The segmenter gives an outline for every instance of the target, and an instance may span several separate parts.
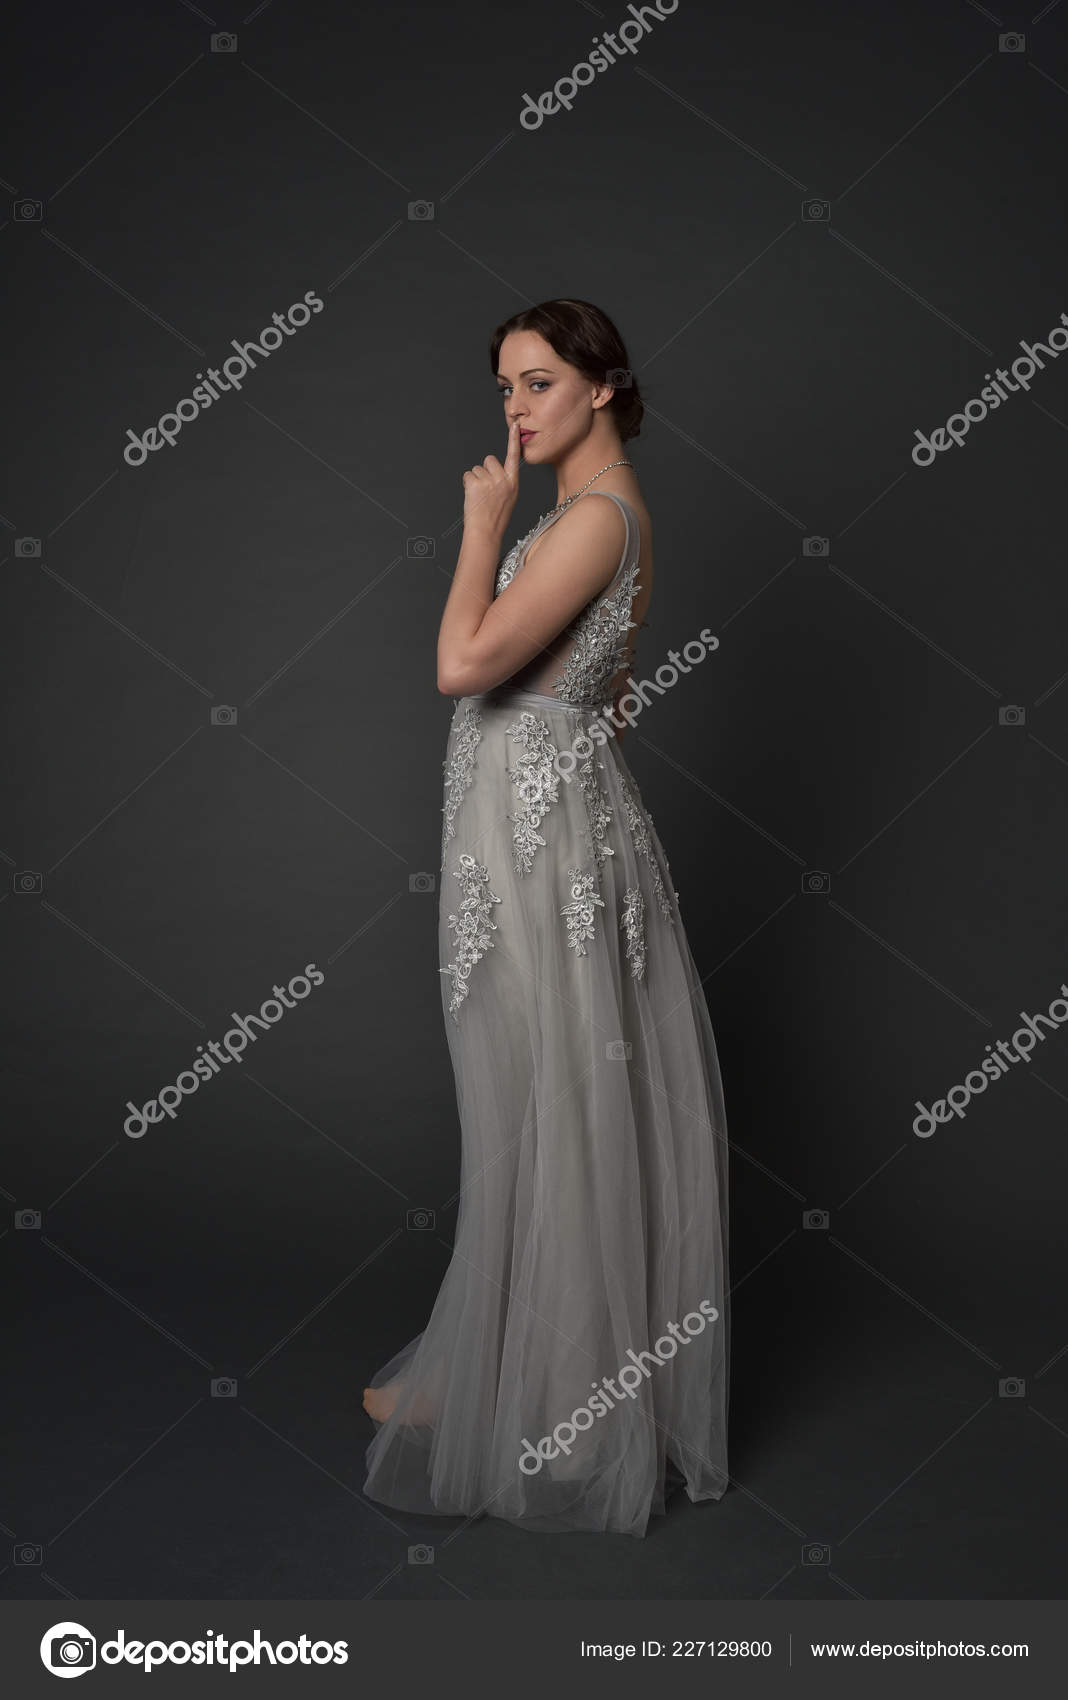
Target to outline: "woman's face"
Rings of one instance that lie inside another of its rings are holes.
[[[599,388],[554,352],[550,344],[535,331],[515,331],[505,336],[498,358],[498,388],[503,400],[506,423],[519,419],[522,457],[525,463],[554,463],[589,434]]]

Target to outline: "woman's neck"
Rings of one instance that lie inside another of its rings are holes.
[[[557,506],[570,495],[575,494],[606,466],[627,459],[625,452],[617,431],[593,434],[572,450],[556,465],[557,483]]]

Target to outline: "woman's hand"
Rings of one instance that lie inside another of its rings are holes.
[[[493,455],[487,456],[482,464],[471,469],[463,475],[464,495],[464,526],[499,536],[503,535],[517,498],[520,461],[520,428],[517,420],[513,420],[509,428],[508,443],[504,465]]]

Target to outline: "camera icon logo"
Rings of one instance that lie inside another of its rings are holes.
[[[819,222],[828,222],[830,214],[830,203],[822,199],[809,199],[802,202],[802,221]]]
[[[41,1212],[31,1209],[20,1209],[14,1213],[14,1224],[17,1231],[33,1231],[40,1230],[41,1224]]]
[[[43,880],[40,872],[31,870],[19,870],[13,876],[13,890],[15,894],[41,894],[43,887]]]
[[[409,559],[433,558],[436,553],[435,542],[434,538],[423,536],[414,536],[406,539],[406,554]]]
[[[619,1039],[607,1042],[605,1048],[606,1058],[610,1060],[626,1060],[632,1057],[632,1042]]]
[[[998,725],[1014,727],[1026,724],[1026,709],[1019,705],[1002,705],[998,711]]]
[[[96,1667],[96,1639],[81,1623],[63,1622],[53,1626],[45,1632],[40,1644],[41,1661],[51,1673],[62,1678],[77,1677]]]
[[[40,539],[29,537],[15,539],[14,550],[16,558],[31,559],[37,559],[41,557],[41,543]]]
[[[803,894],[812,894],[825,895],[829,893],[830,887],[830,881],[829,874],[823,870],[807,870],[802,877],[801,884],[801,890]]]
[[[616,388],[631,388],[633,384],[633,374],[629,369],[613,368],[606,372],[605,382]]]
[[[426,1545],[415,1545],[408,1548],[408,1564],[434,1564],[434,1548]]]
[[[216,53],[224,53],[231,54],[237,52],[237,38],[235,34],[228,32],[220,32],[211,35],[211,52]]]
[[[435,204],[425,200],[416,200],[408,203],[408,211],[407,216],[410,221],[433,221],[435,217]]]
[[[1024,1380],[1017,1377],[1001,1378],[998,1383],[999,1398],[1025,1398],[1026,1384]]]
[[[802,1225],[805,1230],[827,1230],[829,1226],[829,1212],[819,1209],[811,1209],[802,1212]]]
[[[829,540],[825,537],[811,536],[803,539],[802,546],[802,553],[804,557],[813,558],[826,558],[829,554]]]
[[[210,712],[210,723],[214,726],[229,727],[236,724],[238,716],[238,709],[231,705],[224,705],[220,704],[212,708]]]
[[[1024,53],[1026,49],[1026,36],[1016,32],[1008,32],[999,35],[999,52],[1017,54]]]
[[[234,1379],[227,1377],[221,1377],[210,1380],[210,1394],[212,1398],[228,1398],[235,1399],[237,1395],[237,1384]]]
[[[406,1215],[406,1226],[409,1231],[430,1231],[434,1229],[436,1221],[435,1211],[431,1209],[417,1208],[408,1211]]]
[[[802,1565],[828,1565],[830,1561],[830,1548],[822,1543],[807,1543],[802,1546]]]
[[[435,875],[425,872],[420,872],[409,876],[409,892],[414,893],[431,893],[435,890],[436,884]]]
[[[41,222],[43,210],[43,203],[37,200],[26,198],[14,200],[12,209],[14,220],[18,222]]]

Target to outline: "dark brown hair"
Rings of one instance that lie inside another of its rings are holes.
[[[532,331],[542,336],[559,356],[596,384],[611,383],[615,391],[609,405],[623,442],[639,435],[644,408],[637,380],[629,368],[626,347],[615,325],[601,309],[584,300],[557,298],[523,310],[499,325],[491,336],[489,352],[492,371],[497,376],[500,350],[505,337],[513,331]]]

